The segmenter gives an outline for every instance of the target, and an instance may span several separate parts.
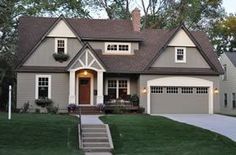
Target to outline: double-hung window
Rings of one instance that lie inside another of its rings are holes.
[[[107,94],[109,97],[110,98],[114,99],[118,98],[122,98],[129,94],[130,90],[129,89],[129,80],[127,79],[108,79],[107,82]]]
[[[178,63],[186,63],[186,48],[180,47],[176,47],[175,50],[175,62]]]
[[[55,52],[59,54],[66,54],[67,52],[67,39],[63,38],[56,38],[55,41]]]
[[[51,98],[51,75],[36,75],[36,82],[35,87],[36,85],[35,92],[35,97],[36,99],[43,98]]]

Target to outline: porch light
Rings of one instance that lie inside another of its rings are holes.
[[[216,87],[214,90],[214,94],[218,94],[219,92],[219,91]]]
[[[88,72],[86,70],[82,73],[86,76],[88,75]]]
[[[142,91],[145,95],[147,92],[147,90],[145,86]]]

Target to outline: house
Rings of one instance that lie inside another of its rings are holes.
[[[17,54],[19,62],[17,69],[17,107],[21,108],[25,102],[29,102],[32,108],[36,108],[34,101],[41,97],[51,98],[61,111],[66,109],[68,104],[77,104],[83,106],[95,106],[98,104],[104,104],[104,95],[116,98],[121,98],[126,95],[130,95],[137,94],[140,99],[140,106],[145,108],[147,114],[176,113],[207,113],[211,114],[219,111],[219,95],[213,91],[219,89],[219,75],[224,72],[205,33],[201,32],[194,32],[190,31],[183,25],[171,30],[152,30],[150,29],[140,30],[140,11],[136,8],[132,13],[132,20],[114,20],[92,19],[72,19],[61,16],[57,18],[25,17],[20,17],[19,32],[19,38]],[[70,57],[59,62],[54,55],[69,55]]]
[[[220,83],[220,99],[221,111],[219,112],[232,115],[236,115],[236,52],[226,52],[222,54],[221,53],[220,61],[224,69],[224,76],[223,74]]]

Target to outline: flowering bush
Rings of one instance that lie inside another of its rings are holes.
[[[53,102],[51,99],[47,98],[40,98],[35,100],[35,104],[41,107],[43,107],[43,108],[48,106],[52,104]]]
[[[76,109],[77,111],[79,107],[75,104],[69,104],[67,107],[69,113],[74,112],[76,112]]]

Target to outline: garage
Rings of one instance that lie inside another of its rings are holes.
[[[166,78],[160,78],[151,80],[147,82],[149,91],[147,96],[148,100],[147,112],[150,114],[213,114],[213,95],[212,91],[213,87],[213,83],[210,81],[202,79],[189,77],[168,77]]]

